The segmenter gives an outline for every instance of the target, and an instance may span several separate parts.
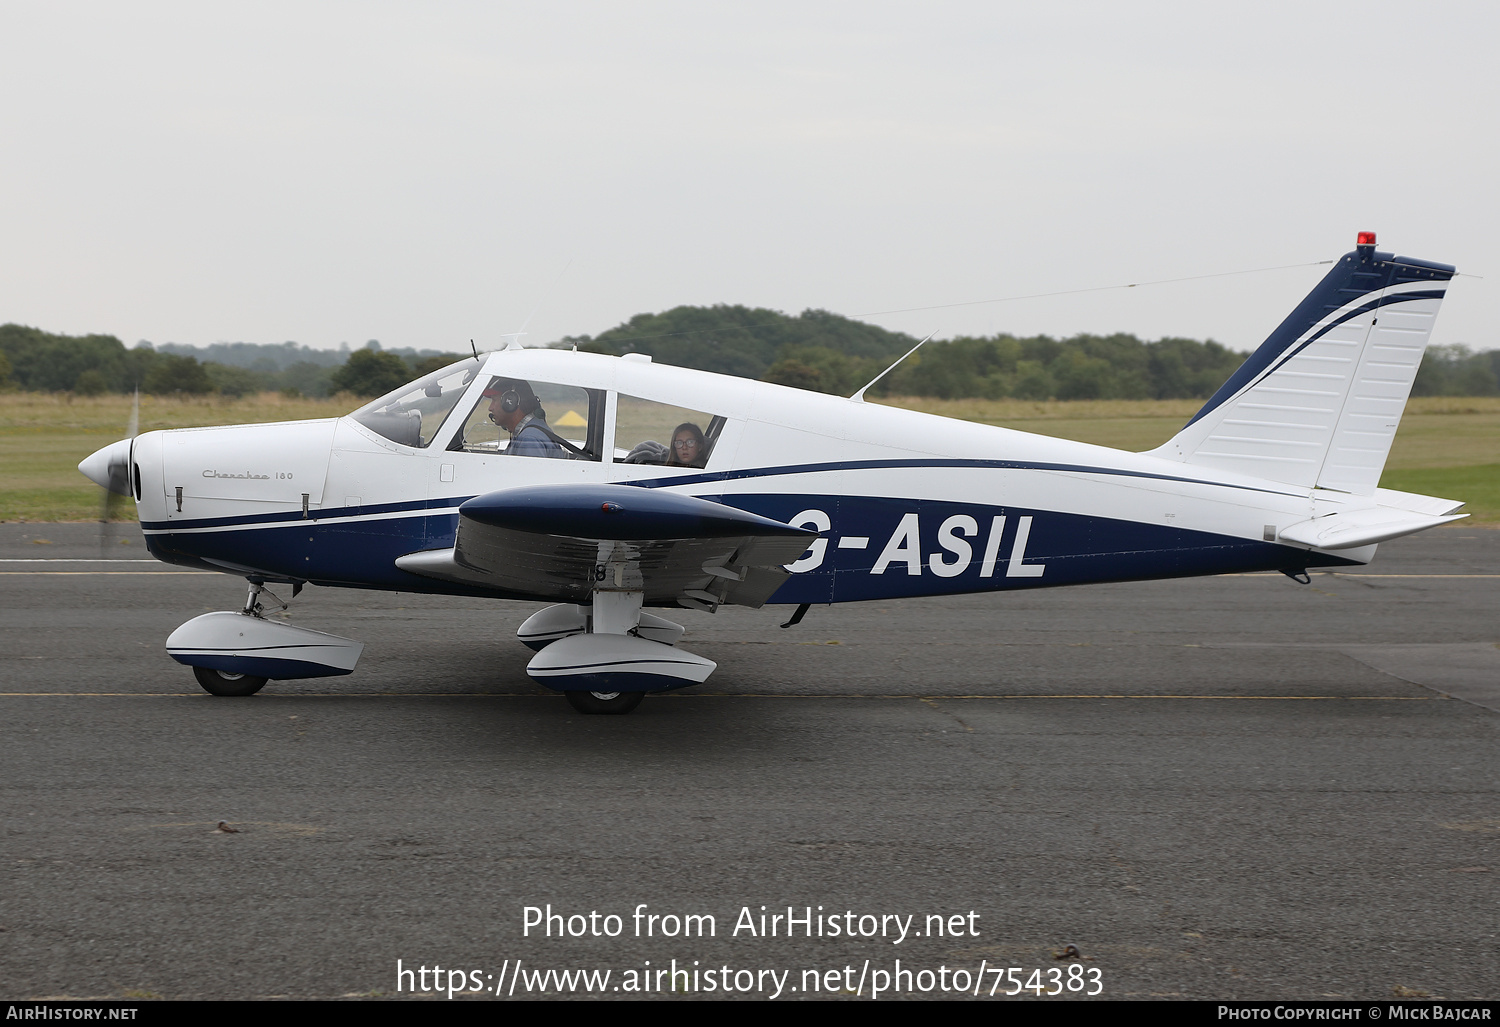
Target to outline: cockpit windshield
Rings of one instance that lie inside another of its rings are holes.
[[[366,427],[393,442],[415,448],[427,448],[480,369],[480,361],[472,357],[447,366],[387,394],[352,412],[350,416]]]

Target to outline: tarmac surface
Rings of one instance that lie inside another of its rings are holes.
[[[584,717],[528,679],[514,630],[536,605],[310,588],[291,605],[291,621],[367,642],[353,676],[272,684],[250,699],[210,698],[161,647],[170,630],[200,612],[241,606],[243,581],[151,563],[130,526],[0,524],[0,767],[5,795],[0,900],[0,997],[306,998],[434,993],[396,969],[461,970],[487,1001],[560,990],[527,976],[534,970],[611,969],[603,994],[678,961],[677,995],[710,993],[708,971],[768,998],[782,972],[781,1000],[829,994],[868,997],[881,972],[962,969],[988,995],[996,966],[1102,984],[1103,997],[1257,999],[1495,998],[1500,991],[1500,531],[1456,526],[1385,544],[1369,568],[1314,575],[1306,587],[1275,573],[815,608],[798,628],[777,629],[787,610],[685,612],[685,647],[720,663],[704,687],[647,700],[629,717]],[[759,934],[765,916],[811,907],[813,937]],[[585,936],[525,928],[526,908],[550,906]],[[689,914],[714,916],[714,937],[662,937]],[[920,975],[887,982],[936,998]]]

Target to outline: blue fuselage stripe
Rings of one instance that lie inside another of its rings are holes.
[[[1278,495],[1303,495],[1297,491],[1239,484],[1192,477],[1083,464],[981,459],[911,458],[840,461],[759,467],[612,483],[645,488],[660,488],[778,476],[816,474],[852,470],[929,468],[937,469],[975,468],[1093,474],[1176,482]],[[262,513],[224,517],[141,522],[145,532],[179,532],[208,528],[285,525],[311,526],[319,522],[347,518],[374,519],[380,515],[403,512],[430,517],[453,517],[458,507],[476,496],[461,496],[448,498],[318,510],[305,517],[298,511],[269,514]]]
[[[713,495],[723,504],[787,524],[808,510],[819,511],[831,528],[811,543],[799,567],[770,598],[771,603],[822,603],[991,591],[1089,583],[1349,564],[1350,560],[1266,541],[1158,524],[1029,508],[931,500],[813,494],[798,492]],[[541,581],[537,593],[519,593],[422,577],[396,568],[395,560],[412,552],[453,547],[460,514],[451,508],[444,514],[425,510],[412,516],[180,532],[151,532],[146,537],[152,554],[167,562],[261,574],[270,579],[399,591],[558,601]],[[859,546],[839,545],[843,538],[858,539]]]
[[[1304,493],[1268,487],[1245,485],[1190,477],[1093,465],[984,459],[919,458],[915,459],[876,459],[749,468],[675,477],[640,480],[629,484],[652,488],[798,474],[819,474],[835,471],[878,469],[932,468],[976,468],[1094,474],[1203,485],[1279,495],[1300,495]]]

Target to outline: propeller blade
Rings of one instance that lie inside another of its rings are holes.
[[[127,425],[125,438],[93,453],[78,465],[80,472],[103,488],[99,519],[101,528],[99,537],[102,557],[105,551],[107,526],[113,519],[121,502],[120,497],[133,497],[131,474],[131,458],[134,439],[139,431],[139,387],[134,394],[131,413]]]

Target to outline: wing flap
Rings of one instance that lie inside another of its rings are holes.
[[[416,574],[526,594],[552,601],[587,602],[595,589],[641,590],[648,605],[714,606],[720,603],[758,607],[767,601],[789,574],[783,566],[797,560],[817,533],[696,497],[620,485],[529,486],[490,493],[462,504],[455,548],[410,554],[397,560],[397,567]]]

